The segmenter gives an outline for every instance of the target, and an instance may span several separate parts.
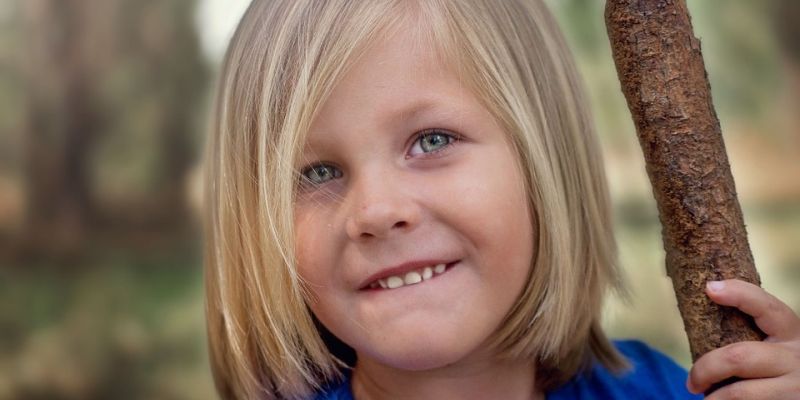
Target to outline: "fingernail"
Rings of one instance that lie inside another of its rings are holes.
[[[708,289],[713,292],[719,292],[724,289],[725,283],[722,281],[709,281],[707,284]]]

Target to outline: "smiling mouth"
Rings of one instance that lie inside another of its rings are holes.
[[[410,271],[400,275],[394,275],[379,279],[371,283],[366,289],[373,290],[387,290],[400,288],[405,286],[414,285],[434,278],[448,271],[457,262],[453,262],[448,264],[443,263],[427,266]]]

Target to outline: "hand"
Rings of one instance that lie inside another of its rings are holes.
[[[686,387],[693,393],[703,393],[716,383],[731,377],[738,377],[742,380],[718,389],[705,399],[710,400],[737,399],[800,399],[800,319],[787,305],[757,286],[740,280],[728,280],[717,282],[709,282],[705,291],[713,301],[721,305],[736,307],[743,312],[752,316],[758,326],[768,337],[762,342],[751,341],[736,343],[708,352],[695,362],[689,374]]]

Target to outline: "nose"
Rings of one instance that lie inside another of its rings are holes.
[[[348,213],[345,226],[347,234],[352,240],[361,241],[371,238],[386,238],[395,232],[410,231],[418,224],[420,216],[419,206],[410,195],[409,186],[404,184],[398,179],[394,179],[384,174],[371,174],[371,176],[362,176],[352,185],[348,195]]]

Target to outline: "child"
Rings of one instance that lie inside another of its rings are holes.
[[[664,356],[637,341],[609,343],[600,326],[600,305],[609,289],[621,290],[602,162],[573,63],[552,17],[539,0],[255,0],[242,20],[227,52],[216,105],[216,121],[209,145],[207,301],[208,328],[214,377],[221,397],[245,399],[440,399],[695,398],[686,387],[698,393],[731,376],[753,378],[723,388],[708,398],[790,398],[800,392],[800,321],[789,308],[755,287],[735,280],[708,294],[718,303],[736,306],[753,316],[770,338],[762,343],[739,344],[709,353],[695,364],[688,384],[686,372]]]

